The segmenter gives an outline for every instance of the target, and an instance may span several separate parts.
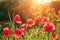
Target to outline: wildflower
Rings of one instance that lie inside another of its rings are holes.
[[[19,24],[22,23],[19,15],[17,15],[14,17],[14,21]]]
[[[53,23],[47,23],[43,26],[43,30],[47,31],[45,32],[50,32],[56,29],[55,28],[55,27]]]
[[[4,28],[3,31],[3,36],[5,37],[10,35],[10,29],[8,28]]]
[[[26,24],[22,24],[21,26],[23,31],[25,31],[28,27],[28,25]]]
[[[43,17],[42,22],[43,23],[48,23],[49,22],[49,18],[45,17]]]
[[[35,24],[34,20],[30,19],[28,19],[27,22],[28,26],[31,26]]]
[[[37,16],[35,19],[36,22],[38,23],[42,21],[42,17]]]
[[[16,28],[14,33],[14,37],[17,38],[21,37],[24,33],[21,29],[17,28]]]
[[[57,33],[53,33],[55,34],[52,34],[52,39],[55,40],[58,38],[58,34]]]

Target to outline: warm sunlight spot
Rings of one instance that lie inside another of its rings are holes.
[[[51,0],[43,0],[43,3],[47,3],[51,2]]]
[[[53,0],[33,0],[33,3],[39,5],[40,4],[49,3]]]
[[[42,3],[44,1],[42,0],[35,0],[34,2],[38,3]]]

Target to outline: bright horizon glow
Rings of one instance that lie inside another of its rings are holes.
[[[50,0],[43,0],[43,3],[50,3],[52,1]]]
[[[34,2],[38,3],[42,3],[44,1],[40,0],[35,0]]]
[[[38,5],[41,4],[45,3],[49,3],[53,0],[34,0],[33,3]]]

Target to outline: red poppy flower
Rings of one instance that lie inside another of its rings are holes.
[[[31,26],[35,24],[34,20],[30,19],[28,19],[27,22],[28,26]]]
[[[21,29],[17,28],[16,28],[14,33],[14,37],[17,38],[21,37],[24,33]]]
[[[49,18],[45,17],[43,17],[42,22],[43,23],[48,23],[49,22]]]
[[[4,28],[3,31],[3,36],[5,37],[10,35],[10,29],[8,28]]]
[[[50,32],[56,29],[55,28],[55,27],[53,23],[47,23],[43,26],[43,30],[47,31],[45,32]]]
[[[36,22],[38,23],[42,21],[42,17],[37,16],[35,19]]]
[[[17,15],[14,17],[14,21],[19,24],[22,23],[19,15]]]
[[[25,31],[28,27],[28,25],[26,24],[22,24],[21,26],[23,31]]]
[[[55,40],[58,38],[58,34],[54,33],[53,35],[52,33],[52,39]]]

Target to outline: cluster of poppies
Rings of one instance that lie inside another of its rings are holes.
[[[49,18],[47,17],[43,17],[37,16],[34,20],[32,19],[27,19],[26,23],[22,24],[22,22],[19,15],[16,15],[14,18],[14,22],[18,24],[21,24],[21,28],[22,26],[21,30],[20,28],[16,28],[14,32],[14,37],[17,38],[22,37],[20,36],[24,35],[24,33],[28,27],[31,27],[37,23],[41,23],[44,24],[42,30],[46,31],[47,32],[51,32],[55,30],[55,27],[53,23],[49,22]],[[10,36],[10,29],[8,28],[4,28],[3,31],[3,35],[6,36]],[[52,36],[53,40],[56,40],[58,38],[58,34],[57,33],[53,33]]]

